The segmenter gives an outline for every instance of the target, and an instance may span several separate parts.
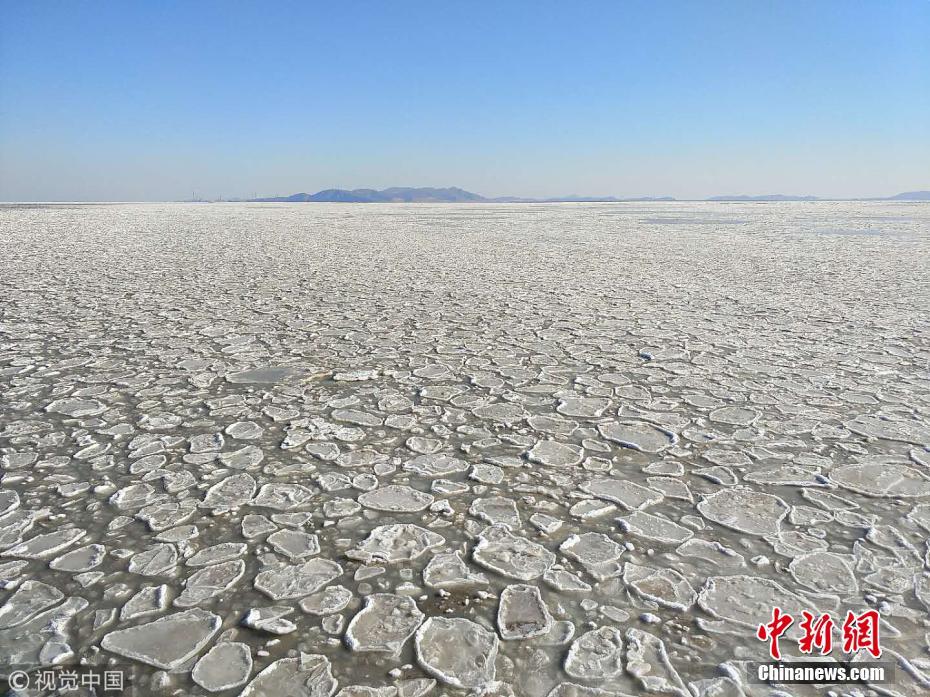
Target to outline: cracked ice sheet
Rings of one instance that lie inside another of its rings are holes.
[[[769,619],[772,604],[844,614],[874,606],[884,614],[883,644],[925,675],[930,578],[926,571],[930,522],[930,342],[927,331],[930,208],[909,203],[791,204],[638,203],[535,206],[134,205],[0,207],[0,287],[0,662],[132,661],[146,693],[264,694],[287,687],[298,693],[415,697],[466,687],[519,695],[627,694],[718,680],[717,664],[765,657],[752,624]],[[908,680],[898,692],[920,691],[918,679]]]

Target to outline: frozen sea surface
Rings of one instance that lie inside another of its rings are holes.
[[[930,205],[826,202],[515,205],[163,205],[7,206],[0,209],[0,666],[76,662],[135,665],[138,694],[383,697],[466,694],[585,697],[652,692],[669,695],[771,695],[772,688],[747,683],[746,662],[768,656],[755,630],[777,604],[788,613],[881,610],[883,657],[898,664],[896,682],[881,694],[913,695],[930,692],[930,332]],[[782,653],[798,656],[794,626],[782,642]],[[821,687],[790,686],[780,694],[821,694]]]

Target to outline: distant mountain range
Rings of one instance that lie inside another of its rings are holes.
[[[568,195],[563,197],[542,198],[504,197],[488,198],[456,187],[434,188],[393,187],[381,190],[367,189],[327,189],[313,194],[301,193],[283,197],[270,197],[249,199],[250,202],[300,202],[379,203],[397,202],[410,203],[503,203],[517,202],[534,203],[559,202],[630,202],[634,201],[657,202],[676,201],[674,197],[649,197],[627,198]],[[707,201],[754,202],[807,201],[829,200],[811,196],[797,196],[778,194],[749,196],[745,195],[730,195],[709,197]],[[930,191],[913,191],[882,198],[859,199],[855,200],[920,201],[930,201]]]
[[[741,195],[719,196],[711,197],[705,200],[714,201],[776,202],[781,201],[805,201],[838,200],[836,199],[825,199],[813,196],[797,196],[778,194],[751,196]],[[897,194],[893,196],[855,199],[840,199],[843,200],[884,201],[930,201],[930,191],[914,191]]]
[[[920,201],[930,201],[930,191],[914,191],[912,192],[905,192],[889,197],[885,200]]]
[[[546,198],[502,197],[488,198],[456,187],[432,188],[393,187],[381,190],[367,189],[327,189],[313,194],[299,193],[283,197],[269,197],[250,199],[251,202],[327,202],[360,203],[410,202],[425,203],[433,202],[452,203],[481,202],[485,203],[528,202],[609,202],[632,201],[674,201],[672,197],[623,198],[569,195],[564,197]]]
[[[329,189],[320,191],[314,194],[300,193],[284,197],[276,197],[251,199],[256,202],[335,202],[358,203],[409,202],[479,202],[488,201],[483,197],[456,187],[440,188],[422,188],[394,187],[381,190],[367,189],[346,190],[342,189]]]

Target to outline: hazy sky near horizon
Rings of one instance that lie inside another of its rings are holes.
[[[152,200],[285,194],[334,187],[457,186],[486,195],[669,195],[689,199],[718,194],[786,193],[844,197],[883,195],[930,187],[930,6],[928,0],[773,2],[754,0],[679,2],[351,2],[0,2],[0,200]]]

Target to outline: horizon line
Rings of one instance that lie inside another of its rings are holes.
[[[668,195],[647,195],[631,196],[570,194],[540,197],[511,195],[485,196],[455,186],[443,187],[404,187],[394,186],[381,189],[362,187],[350,189],[333,187],[320,190],[314,193],[300,192],[291,194],[243,197],[219,195],[215,197],[203,197],[194,189],[190,198],[140,199],[58,199],[28,200],[0,199],[0,205],[47,204],[193,203],[441,203],[486,203],[592,203],[745,202],[749,203],[806,202],[836,202],[875,201],[930,202],[930,189],[913,189],[884,196],[820,196],[812,194],[718,194],[709,196],[681,198]],[[315,198],[322,195],[355,194],[357,198],[368,193],[394,195],[400,191],[408,195],[441,196],[435,200],[415,200],[368,198],[363,200]],[[465,198],[453,200],[442,200],[441,195],[462,194]]]

